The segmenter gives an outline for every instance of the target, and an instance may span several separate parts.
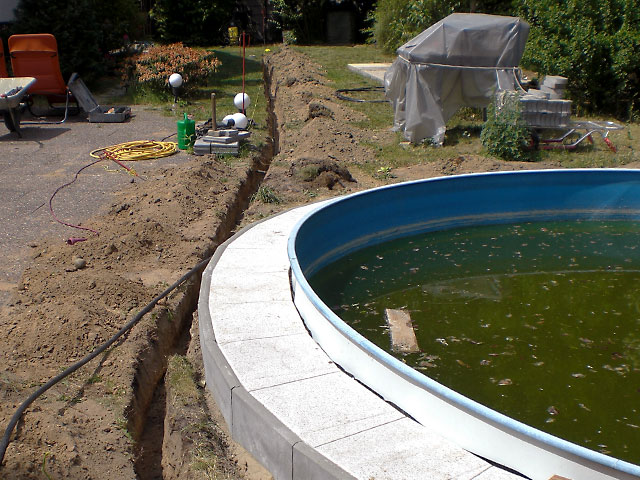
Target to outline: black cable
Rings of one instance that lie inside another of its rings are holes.
[[[26,409],[40,396],[57,383],[83,366],[106,350],[117,340],[139,322],[148,312],[152,310],[159,301],[165,297],[185,281],[204,267],[209,261],[211,257],[208,257],[200,262],[188,272],[181,277],[172,285],[157,296],[113,336],[107,341],[88,355],[48,381],[29,396],[17,409],[6,428],[4,435],[0,444],[0,465],[1,467],[13,431]]]
[[[32,121],[22,122],[22,124],[27,125],[53,125],[62,124],[66,122],[68,118],[69,110],[69,104],[71,93],[67,88],[64,116],[62,120],[58,121]],[[30,114],[34,117],[39,117],[39,115],[35,115],[31,109],[31,105],[29,101],[25,101],[26,107]],[[71,115],[78,115],[80,111],[80,108],[76,100],[76,107],[75,112]]]
[[[384,99],[380,100],[372,100],[360,99],[343,95],[343,93],[350,92],[358,92],[375,91],[384,90],[384,87],[380,86],[374,86],[372,87],[364,87],[345,89],[340,89],[336,90],[336,94],[337,98],[347,101],[362,103],[384,103],[388,101]]]
[[[177,135],[177,132],[175,132],[171,134],[166,136],[160,140],[160,142],[164,142],[167,139],[175,135]]]

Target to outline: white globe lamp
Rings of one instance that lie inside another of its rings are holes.
[[[232,119],[233,119],[235,123],[235,127],[239,129],[244,129],[246,128],[248,124],[248,120],[246,116],[244,114],[240,113],[236,113],[232,115]]]
[[[174,73],[170,75],[169,79],[169,83],[172,88],[178,88],[183,85],[183,80],[182,76],[178,73]]]
[[[242,112],[245,112],[247,107],[250,105],[250,98],[248,94],[244,93],[238,93],[234,98],[234,104],[237,109]]]
[[[234,117],[230,114],[228,115],[226,115],[222,120],[222,124],[226,126],[224,127],[228,127],[229,125],[229,120],[232,120],[233,118]]]
[[[179,90],[183,83],[183,79],[181,75],[178,73],[174,73],[170,75],[169,80],[169,84],[171,88],[172,92],[174,96],[174,104],[176,104]]]

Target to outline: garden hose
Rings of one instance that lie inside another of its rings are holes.
[[[52,387],[105,351],[121,337],[138,323],[143,317],[153,309],[158,302],[167,296],[192,276],[202,271],[212,257],[207,257],[178,279],[174,284],[170,286],[157,296],[115,334],[107,341],[98,347],[82,359],[70,366],[33,392],[27,399],[22,402],[11,418],[0,441],[0,469],[14,429],[25,411],[34,401]]]
[[[345,95],[345,93],[354,92],[371,92],[384,91],[384,87],[380,86],[375,86],[371,87],[364,87],[354,88],[340,89],[336,90],[336,94],[337,98],[347,101],[362,103],[385,103],[388,101],[385,99],[361,99]]]
[[[89,153],[93,158],[102,158],[100,154],[105,155],[109,158],[124,161],[134,161],[154,159],[169,156],[177,152],[177,144],[173,142],[166,142],[146,140],[142,140],[123,143],[97,149]]]

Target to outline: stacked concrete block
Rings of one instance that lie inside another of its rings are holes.
[[[571,100],[553,99],[548,98],[544,95],[538,95],[536,92],[532,93],[530,89],[528,93],[520,98],[522,118],[528,126],[551,127],[564,127],[568,125],[570,121],[571,109]]]
[[[540,88],[541,91],[547,94],[550,99],[563,99],[565,95],[565,91],[567,83],[567,78],[559,76],[546,76],[544,79]]]
[[[213,154],[228,154],[237,155],[239,151],[239,147],[240,141],[248,139],[251,133],[248,131],[232,129],[226,129],[222,130],[210,130],[204,135],[200,137],[195,141],[194,148],[194,154],[198,155]]]

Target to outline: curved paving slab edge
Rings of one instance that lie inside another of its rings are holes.
[[[331,361],[310,336],[293,304],[286,247],[288,236],[295,223],[318,204],[288,211],[245,228],[219,247],[203,274],[198,310],[200,334],[207,386],[217,402],[235,440],[241,444],[278,479],[384,478],[391,479],[514,479],[513,475],[482,460],[430,431],[405,415],[345,373]]]
[[[243,388],[217,343],[209,312],[209,297],[212,273],[228,245],[252,228],[268,219],[264,219],[242,229],[218,247],[211,260],[203,273],[198,304],[200,342],[205,369],[206,388],[212,393],[231,432],[233,438],[245,448],[277,478],[302,478],[310,480],[349,479],[353,477],[304,442],[289,429]]]

